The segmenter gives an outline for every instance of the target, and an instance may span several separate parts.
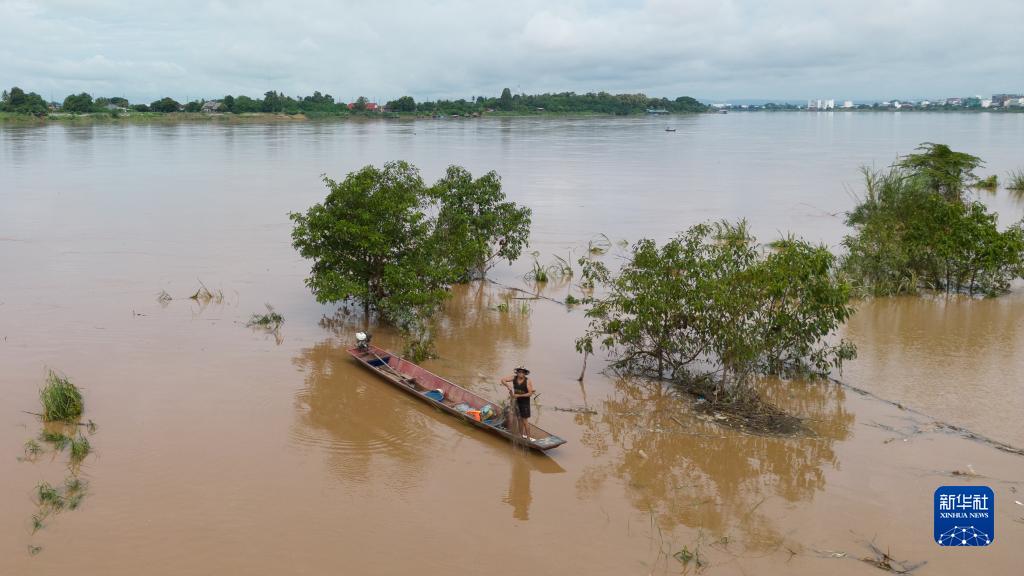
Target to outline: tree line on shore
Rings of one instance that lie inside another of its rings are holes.
[[[761,399],[755,385],[762,376],[823,378],[857,355],[854,344],[835,338],[836,331],[855,311],[852,298],[936,292],[992,297],[1008,292],[1012,281],[1024,277],[1024,220],[999,231],[996,216],[970,194],[982,181],[974,174],[982,160],[940,144],[925,143],[883,173],[865,171],[865,195],[845,220],[852,229],[844,241],[845,255],[790,235],[768,244],[758,243],[743,220],[698,223],[663,244],[644,238],[633,244],[615,271],[590,252],[577,261],[579,297],[566,304],[584,304],[589,326],[575,343],[583,358],[601,349],[620,372],[670,380],[722,411],[732,411],[769,429],[792,430],[793,420]],[[329,193],[326,201],[294,215],[293,246],[314,263],[307,283],[320,302],[359,303],[365,318],[397,326],[406,336],[406,353],[417,361],[430,355],[430,325],[452,285],[481,277],[498,260],[514,261],[528,244],[531,211],[506,200],[498,175],[492,172],[478,179],[455,165],[434,186],[425,187],[416,167],[397,161],[378,169],[370,165],[338,182],[325,178]]]
[[[707,106],[688,96],[673,99],[649,97],[643,94],[612,94],[605,92],[578,94],[572,92],[537,94],[514,94],[506,87],[498,97],[479,96],[468,99],[417,101],[411,96],[402,96],[381,106],[361,96],[351,103],[336,100],[333,96],[316,91],[310,96],[292,97],[276,91],[267,91],[262,98],[227,95],[218,100],[193,100],[183,104],[167,96],[147,104],[130,102],[122,97],[96,97],[84,92],[67,96],[60,104],[46,102],[39,94],[15,87],[4,91],[0,100],[0,112],[41,116],[57,110],[64,113],[81,114],[140,112],[171,113],[177,112],[264,113],[316,116],[342,116],[383,112],[424,115],[468,115],[488,113],[533,113],[540,112],[624,115],[643,113],[649,110],[670,113],[697,113],[707,111]]]

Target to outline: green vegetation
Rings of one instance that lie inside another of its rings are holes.
[[[988,190],[996,190],[998,187],[998,178],[996,175],[992,175],[987,178],[978,180],[974,185],[977,188]]]
[[[535,254],[532,268],[526,274],[524,278],[528,281],[539,283],[546,283],[549,279],[549,267],[541,264],[537,258]]]
[[[37,94],[33,92],[26,93],[20,88],[14,87],[9,91],[4,90],[0,96],[0,111],[16,114],[31,115],[43,115],[47,113],[48,108],[46,102]]]
[[[922,154],[912,154],[885,172],[865,171],[866,195],[847,217],[847,222],[856,232],[843,241],[848,252],[842,268],[859,292],[870,295],[914,294],[922,290],[992,296],[1007,292],[1012,281],[1024,274],[1024,223],[1019,222],[1000,232],[997,227],[997,215],[988,211],[983,203],[967,199],[965,191],[975,178],[972,170],[982,162],[976,157],[951,151],[944,145],[924,144]]]
[[[88,438],[80,434],[75,438],[70,440],[70,450],[72,463],[79,463],[91,452],[91,446]]]
[[[459,166],[449,166],[444,176],[426,191],[429,198],[439,205],[435,227],[440,243],[452,259],[456,272],[461,274],[460,280],[481,279],[498,260],[514,261],[528,244],[531,210],[506,200],[498,174],[492,171],[475,180],[468,170]]]
[[[1010,172],[1009,171],[1007,189],[1019,192],[1024,192],[1024,169],[1018,169]]]
[[[40,507],[54,511],[62,510],[65,506],[64,498],[59,490],[48,483],[44,481],[37,485],[37,495],[38,503]]]
[[[855,355],[855,347],[846,341],[831,343],[826,339],[852,314],[849,285],[837,279],[836,258],[826,249],[791,237],[773,243],[770,250],[762,251],[747,229],[746,221],[698,224],[661,246],[648,239],[636,243],[626,264],[614,275],[600,262],[581,257],[585,276],[604,288],[605,296],[587,298],[589,329],[576,343],[578,352],[592,354],[596,343],[611,354],[614,367],[625,372],[670,379],[705,397],[713,405],[741,407],[763,406],[752,386],[758,375],[804,376],[824,375]]]
[[[336,100],[333,96],[316,91],[310,96],[292,97],[276,91],[266,91],[261,98],[227,95],[207,107],[207,100],[193,100],[183,104],[167,96],[147,104],[132,104],[122,97],[93,97],[85,92],[67,96],[59,107],[60,112],[70,115],[88,115],[107,118],[116,117],[146,118],[142,114],[174,114],[186,118],[183,114],[194,114],[200,117],[203,112],[215,112],[233,115],[258,114],[303,115],[310,118],[377,115],[381,113],[450,116],[467,116],[491,113],[518,114],[534,114],[542,112],[564,114],[612,114],[617,115],[642,114],[649,110],[656,110],[660,113],[694,113],[707,111],[707,107],[690,97],[669,98],[651,98],[643,94],[611,94],[604,92],[581,94],[570,92],[532,95],[515,94],[506,87],[499,97],[476,97],[469,100],[464,99],[418,102],[411,96],[405,95],[380,106],[361,96],[350,104]],[[18,115],[46,116],[50,107],[38,94],[25,92],[16,87],[6,92],[0,104],[0,111]]]
[[[277,312],[268,302],[265,306],[267,311],[262,314],[253,314],[247,324],[248,327],[253,327],[276,331],[284,321],[283,316]]]
[[[165,97],[153,102],[149,105],[149,109],[155,112],[167,113],[172,112],[178,112],[181,108],[181,104],[169,97]]]
[[[925,142],[918,146],[920,153],[907,155],[896,166],[906,174],[917,180],[928,190],[941,196],[949,202],[964,203],[963,195],[967,187],[979,179],[973,171],[982,164],[981,159],[966,153],[953,151],[946,145]]]
[[[293,246],[305,257],[314,261],[307,283],[319,302],[357,301],[362,304],[366,319],[372,311],[420,343],[415,351],[424,352],[430,339],[428,320],[447,297],[449,286],[481,274],[498,259],[513,261],[527,242],[531,212],[506,201],[496,174],[490,173],[475,181],[467,170],[453,166],[433,187],[426,187],[417,169],[406,162],[390,162],[381,167],[367,166],[339,182],[323,177],[329,192],[326,200],[302,213],[291,213]]]
[[[46,383],[40,392],[40,397],[43,407],[43,419],[49,421],[72,421],[81,416],[84,406],[80,391],[66,377],[49,371]]]
[[[56,432],[45,430],[39,435],[42,440],[52,445],[55,451],[62,451],[70,445],[72,440],[70,437],[61,432]]]
[[[33,439],[30,439],[24,443],[24,453],[27,458],[32,458],[42,453],[43,449],[42,448],[37,441]]]

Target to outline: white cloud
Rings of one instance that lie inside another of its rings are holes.
[[[445,0],[430,3],[384,0],[379,2],[188,0],[171,3],[107,1],[37,1],[0,0],[0,82],[59,97],[80,90],[147,101],[166,95],[178,98],[242,93],[257,95],[271,89],[305,94],[317,89],[347,100],[362,95],[383,99],[409,93],[420,99],[496,94],[505,86],[531,91],[601,90],[705,97],[839,98],[941,96],[1024,89],[1023,41],[1015,28],[1024,17],[1024,3],[1014,0],[994,0],[982,6],[952,0],[831,2],[803,0],[659,0],[637,1],[589,0],[500,2]]]

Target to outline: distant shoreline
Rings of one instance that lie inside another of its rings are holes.
[[[657,114],[633,114],[621,115],[598,112],[492,112],[475,116],[467,115],[434,115],[410,113],[330,114],[289,114],[270,112],[232,113],[174,112],[169,113],[147,112],[133,112],[113,114],[105,112],[78,114],[56,113],[39,116],[6,112],[0,112],[0,124],[41,125],[55,123],[75,125],[98,124],[130,124],[218,123],[233,124],[256,123],[283,123],[321,121],[356,121],[410,119],[469,120],[484,118],[592,118],[685,117],[705,114],[718,115],[724,112],[733,113],[806,113],[813,114],[844,113],[870,113],[945,114],[950,113],[985,114],[1015,114],[1024,113],[1024,107],[987,109],[940,109],[843,109],[810,111],[798,109],[777,109],[773,110],[732,108],[724,111],[713,110],[705,112],[676,112]]]

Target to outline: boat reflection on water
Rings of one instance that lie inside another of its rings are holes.
[[[508,492],[502,500],[513,508],[512,517],[517,520],[525,521],[529,520],[530,507],[533,500],[531,485],[531,478],[534,473],[547,474],[558,474],[565,473],[564,469],[553,459],[541,454],[525,453],[518,449],[510,455],[511,465]]]

